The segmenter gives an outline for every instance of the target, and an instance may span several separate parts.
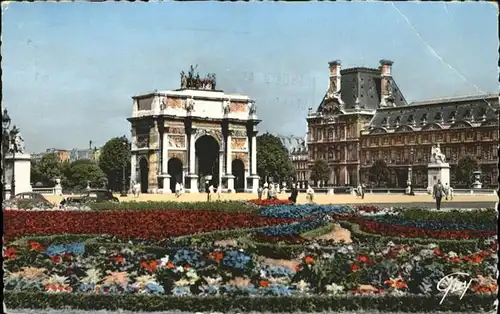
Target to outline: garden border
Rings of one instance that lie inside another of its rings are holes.
[[[494,303],[497,295],[464,295],[463,299],[456,295],[447,296],[440,305],[441,296],[396,296],[392,295],[379,296],[375,295],[339,296],[271,297],[249,297],[243,296],[230,298],[222,296],[215,297],[173,296],[127,295],[99,295],[69,294],[65,293],[57,294],[18,292],[4,292],[4,300],[7,308],[58,309],[70,307],[74,309],[93,310],[105,310],[160,311],[175,310],[195,312],[204,311],[212,311],[227,312],[233,310],[248,311],[292,312],[297,310],[307,312],[359,310],[370,310],[412,312],[436,311],[473,312],[491,311],[495,308]]]

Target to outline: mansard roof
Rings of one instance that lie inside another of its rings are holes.
[[[413,102],[409,106],[401,107],[381,108],[377,110],[369,126],[372,130],[381,128],[402,130],[402,126],[408,126],[414,128],[424,128],[429,125],[434,124],[439,126],[456,123],[466,123],[463,125],[473,125],[470,123],[483,123],[495,120],[498,125],[498,115],[500,107],[499,100],[499,94],[488,94],[484,95],[463,96],[448,98],[444,98]]]
[[[299,154],[305,152],[307,152],[307,148],[306,141],[305,137],[294,136],[292,135],[286,136],[280,135],[276,135],[277,139],[278,137],[287,150],[289,154]]]
[[[374,110],[378,108],[381,101],[381,83],[380,70],[371,68],[360,67],[341,69],[341,98],[345,104],[345,109],[354,109],[356,105],[356,101],[359,101],[359,107],[362,109]],[[402,93],[395,82],[394,78],[391,78],[392,94],[395,99],[394,102],[397,107],[406,106],[407,103]],[[324,96],[316,112],[321,112],[327,103],[331,101],[327,101]]]

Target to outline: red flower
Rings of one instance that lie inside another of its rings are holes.
[[[358,257],[358,261],[362,263],[368,263],[370,260],[368,256],[366,255],[359,255]]]
[[[253,199],[248,201],[249,202],[256,205],[261,206],[267,206],[280,205],[284,205],[291,204],[292,202],[288,200],[270,199]]]
[[[120,255],[117,255],[119,256],[111,257],[110,260],[116,263],[122,264],[125,263],[125,258]]]
[[[191,268],[189,264],[185,264],[187,265],[184,265],[184,268],[186,271],[190,269]]]
[[[158,264],[157,260],[151,260],[149,261],[141,261],[140,263],[140,267],[152,273],[153,273],[156,271]]]
[[[265,280],[260,280],[259,283],[260,286],[265,288],[266,287],[270,286],[269,285],[269,281]]]
[[[354,263],[352,264],[351,265],[351,272],[355,272],[359,270],[361,268],[360,265],[356,264],[358,263]]]
[[[314,263],[314,259],[310,256],[306,256],[304,259],[304,262],[307,264],[312,264]]]
[[[224,253],[219,251],[214,251],[209,254],[209,258],[213,259],[214,260],[218,263],[220,263],[220,262],[223,258],[224,257]]]
[[[50,257],[54,264],[58,264],[61,263],[61,257],[59,256],[50,256]]]
[[[168,262],[167,264],[167,268],[172,269],[176,266],[171,262]]]
[[[4,253],[4,257],[8,259],[13,259],[17,257],[16,252],[17,254],[17,250],[13,247],[9,247]]]
[[[443,253],[437,248],[435,249],[434,250],[434,255],[439,256],[443,255]]]
[[[35,241],[29,241],[28,244],[29,245],[31,250],[42,252],[44,251],[44,250],[40,243]]]
[[[296,265],[295,267],[295,271],[298,272],[302,270],[302,266],[300,265]]]

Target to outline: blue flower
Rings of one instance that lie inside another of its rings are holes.
[[[172,294],[176,296],[190,295],[191,293],[190,288],[188,287],[174,287],[172,290]]]
[[[80,291],[85,292],[93,291],[95,288],[95,284],[88,284],[84,283],[86,284],[80,284],[79,289]]]
[[[46,249],[45,253],[50,256],[66,254],[82,255],[85,251],[85,245],[82,243],[70,243],[68,244],[55,244],[51,245]]]
[[[197,268],[204,265],[206,261],[199,259],[202,255],[201,253],[193,250],[184,249],[180,249],[182,250],[177,251],[172,260],[174,264],[181,264],[185,263]]]
[[[226,252],[226,253],[222,261],[222,265],[231,268],[239,269],[242,270],[249,265],[251,261],[251,257],[242,252],[233,250]]]
[[[164,294],[164,288],[160,285],[156,283],[149,282],[148,284],[147,282],[145,289],[148,293],[157,294]]]

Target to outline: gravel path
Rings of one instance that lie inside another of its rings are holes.
[[[136,312],[128,311],[112,311],[102,310],[96,311],[72,310],[43,310],[21,309],[16,309],[14,310],[7,310],[6,314],[135,314],[139,313],[144,314],[212,314],[243,314],[243,312],[230,312],[226,313],[218,312],[188,312],[176,311],[154,312],[146,312],[140,311]],[[340,312],[346,314],[378,314],[389,313],[406,314],[411,314],[405,312],[390,312],[368,311],[358,311],[354,312]],[[333,312],[293,312],[299,314],[324,314],[331,313]],[[463,314],[467,312],[432,312],[439,314]],[[244,314],[277,314],[270,312],[247,312]],[[413,312],[412,314],[429,314],[429,312]],[[480,314],[475,312],[474,314]]]

